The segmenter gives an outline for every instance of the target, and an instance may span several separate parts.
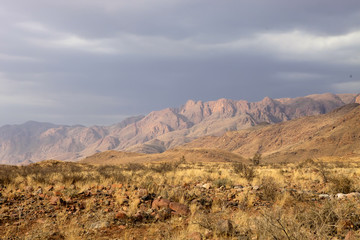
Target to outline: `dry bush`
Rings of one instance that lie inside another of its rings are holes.
[[[354,190],[352,181],[346,176],[342,175],[334,175],[336,176],[332,176],[329,180],[330,184],[330,191],[335,194],[338,193],[344,193],[346,194],[351,192]]]
[[[147,169],[147,168],[144,164],[134,163],[130,163],[126,164],[124,169],[127,171],[133,171],[133,172]]]
[[[230,179],[226,178],[219,178],[221,179],[217,179],[213,181],[213,185],[218,188],[222,187],[223,186],[225,187],[230,186],[232,185],[232,181]]]
[[[124,174],[123,175],[123,170],[118,166],[106,165],[105,165],[98,167],[98,169],[97,170],[99,174],[106,179],[110,179],[114,182],[125,182],[126,178]]]
[[[19,171],[18,167],[14,166],[2,165],[0,167],[0,185],[7,185],[13,183],[14,179],[18,176],[19,172]]]
[[[278,194],[279,187],[274,178],[272,177],[266,176],[261,179],[261,191],[259,192],[259,196],[262,200],[269,201],[275,201]]]
[[[253,167],[250,167],[245,164],[241,163],[234,163],[233,162],[232,167],[235,173],[240,175],[240,176],[244,178],[249,182],[250,182],[254,179],[256,175],[255,171]]]

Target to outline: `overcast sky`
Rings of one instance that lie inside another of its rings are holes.
[[[125,117],[147,113],[169,107],[181,106],[189,99],[206,101],[224,98],[239,100],[258,101],[267,96],[274,98],[301,96],[316,93],[360,93],[360,0],[303,0],[299,1],[279,0],[59,0],[1,0],[0,7],[0,125],[20,123],[30,120],[50,122],[61,124],[107,125],[121,121]]]

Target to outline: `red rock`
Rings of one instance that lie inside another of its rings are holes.
[[[121,220],[127,219],[128,218],[127,214],[123,211],[120,211],[116,213],[115,218]]]
[[[52,205],[56,205],[60,203],[60,197],[56,196],[54,196],[50,199],[49,204]]]
[[[144,213],[142,211],[138,211],[137,213],[132,216],[133,220],[138,221],[142,221],[144,217]]]
[[[152,208],[155,209],[168,208],[170,204],[170,200],[161,198],[159,199],[155,199],[152,204]]]
[[[190,209],[186,205],[179,203],[175,202],[171,202],[169,205],[170,209],[174,211],[176,213],[174,214],[185,215],[189,215],[190,213]]]
[[[54,194],[56,196],[60,196],[61,194],[61,192],[59,191],[55,191]]]

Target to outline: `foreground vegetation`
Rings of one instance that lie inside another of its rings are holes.
[[[101,166],[53,161],[48,161],[27,166],[0,166],[0,231],[4,239],[193,239],[344,239],[360,239],[360,174],[359,163],[351,163],[321,162],[310,160],[295,164],[267,164],[230,162],[224,163],[189,163],[182,159],[173,163],[141,164],[130,164],[118,166]]]

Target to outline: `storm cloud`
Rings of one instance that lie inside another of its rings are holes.
[[[274,98],[303,96],[308,94],[329,92],[340,93],[360,93],[360,3],[356,0],[339,1],[331,0],[294,1],[282,0],[226,0],[75,0],[50,1],[46,0],[3,0],[0,6],[0,111],[2,116],[0,124],[19,123],[29,120],[45,121],[64,124],[109,124],[118,122],[127,116],[145,114],[153,110],[183,105],[188,99],[208,101],[223,98],[257,101],[266,96]]]

